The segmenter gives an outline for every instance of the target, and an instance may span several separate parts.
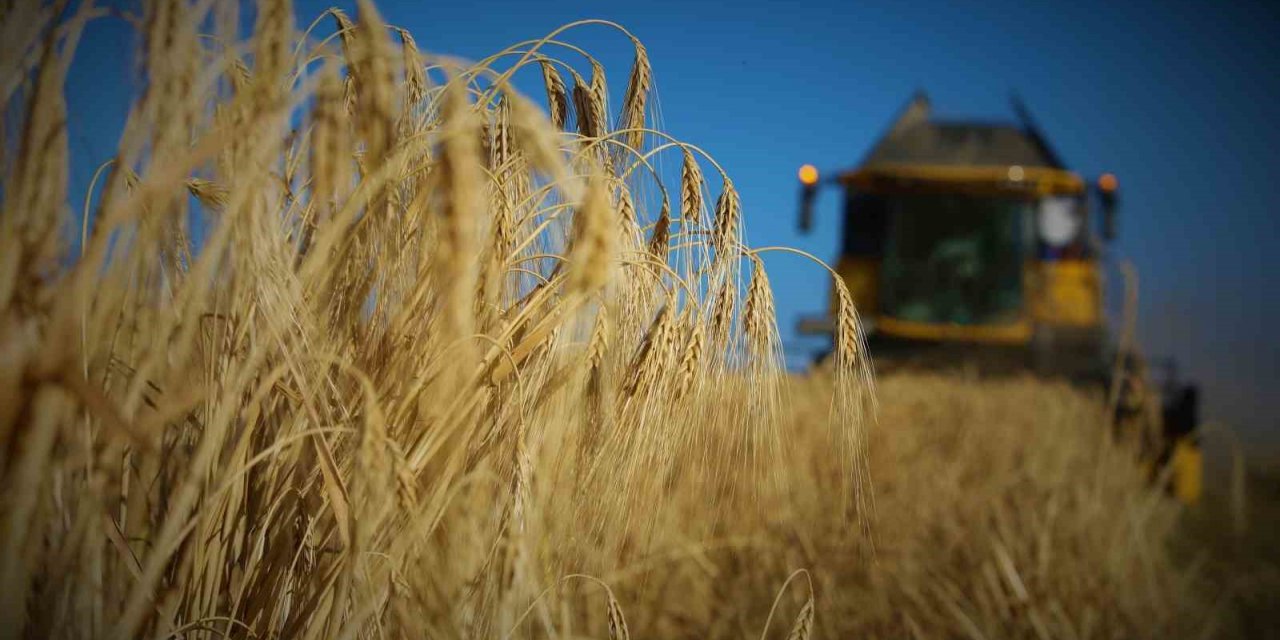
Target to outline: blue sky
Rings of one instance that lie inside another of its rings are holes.
[[[1280,95],[1280,74],[1275,74],[1280,8],[1242,3],[1078,3],[1058,5],[992,2],[961,9],[950,3],[641,2],[380,2],[386,21],[411,29],[423,49],[474,59],[579,18],[617,20],[646,42],[653,64],[663,127],[676,136],[705,148],[726,167],[741,192],[750,243],[795,245],[829,259],[835,257],[839,193],[830,190],[820,196],[816,232],[800,237],[795,230],[796,168],[805,162],[833,170],[854,165],[916,89],[927,90],[939,116],[1009,118],[1009,92],[1018,91],[1067,165],[1089,177],[1110,170],[1120,178],[1123,199],[1116,253],[1134,260],[1142,275],[1141,336],[1150,353],[1177,356],[1185,372],[1206,385],[1206,416],[1228,421],[1253,447],[1280,453],[1280,401],[1270,396],[1280,385],[1280,298],[1277,294],[1280,184],[1272,157],[1280,145],[1274,97]],[[104,21],[92,28],[68,82],[76,187],[83,189],[93,164],[110,156],[130,85],[131,37],[120,24]],[[800,354],[810,345],[790,335],[796,315],[824,309],[826,290],[817,271],[792,257],[769,259],[784,338]],[[615,92],[623,90],[632,53],[626,40],[601,27],[573,31],[567,38],[603,59]],[[332,2],[298,2],[300,21],[307,22]],[[354,14],[354,2],[338,3]]]

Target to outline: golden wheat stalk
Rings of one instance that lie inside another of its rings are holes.
[[[569,96],[563,78],[556,69],[555,64],[549,60],[540,60],[549,113],[552,122],[558,130],[564,130],[567,120],[569,108]]]
[[[703,206],[702,197],[703,178],[699,164],[691,152],[686,149],[683,154],[681,181],[681,204],[680,213],[682,225],[688,232],[698,224]]]
[[[716,203],[712,243],[716,253],[716,259],[723,262],[735,255],[738,239],[741,212],[739,197],[731,181],[726,177],[724,181],[723,189]]]
[[[401,40],[402,62],[404,77],[405,101],[405,112],[408,113],[411,108],[419,104],[426,95],[427,85],[425,70],[426,64],[414,38],[409,31],[401,28],[397,30]]]
[[[753,268],[744,303],[743,329],[749,353],[758,360],[766,360],[772,357],[776,344],[773,327],[774,309],[773,295],[762,260],[753,254],[749,256]]]
[[[671,218],[669,201],[664,196],[658,217],[653,226],[647,246],[649,253],[658,264],[663,265],[667,264],[670,250]]]
[[[635,58],[629,78],[620,120],[622,128],[627,130],[624,142],[627,147],[640,151],[644,140],[645,110],[652,82],[650,63],[646,49],[639,41],[635,41]]]
[[[436,253],[434,257],[437,282],[442,295],[447,321],[447,335],[457,337],[471,335],[473,322],[472,310],[475,290],[474,265],[477,220],[482,209],[481,190],[483,169],[478,140],[479,120],[467,101],[465,85],[458,78],[445,87],[441,113],[443,137],[437,170],[438,174],[436,185],[445,195],[440,201],[440,220]]]
[[[571,245],[568,255],[568,275],[567,285],[572,292],[584,295],[593,293],[605,287],[611,279],[618,237],[618,228],[615,222],[606,180],[601,177],[590,177],[588,181],[584,197],[574,214]]]

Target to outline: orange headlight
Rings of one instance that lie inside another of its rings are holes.
[[[813,186],[819,181],[819,173],[816,167],[810,164],[806,164],[801,166],[798,172],[798,176],[801,183],[807,186]]]

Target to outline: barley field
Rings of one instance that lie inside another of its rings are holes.
[[[91,3],[6,3],[0,16],[3,126],[0,244],[0,636],[38,638],[845,638],[849,637],[1082,638],[1213,637],[1232,627],[1223,594],[1176,541],[1181,509],[1147,484],[1131,452],[1108,437],[1105,403],[1087,391],[1045,381],[899,373],[874,381],[855,306],[839,281],[833,358],[805,375],[785,372],[764,253],[743,244],[744,207],[730,177],[697,146],[652,129],[652,71],[643,45],[615,23],[587,20],[470,62],[423,51],[365,0],[351,16],[335,9],[302,23],[286,0],[263,0],[247,22],[229,1],[154,0],[136,17],[143,79],[113,157],[103,158],[88,195],[70,191],[65,78],[79,39],[105,12]],[[579,29],[610,29],[635,55],[630,70],[607,70],[572,41]],[[611,105],[608,81],[625,79],[622,105]],[[520,94],[516,78],[540,81],[544,93]]]

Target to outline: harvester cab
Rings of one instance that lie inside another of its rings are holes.
[[[1104,312],[1101,260],[1105,243],[1115,237],[1119,184],[1112,173],[1087,181],[1064,166],[1022,104],[1015,99],[1013,123],[934,120],[927,96],[917,94],[858,166],[826,178],[811,164],[800,168],[799,227],[809,232],[819,189],[826,185],[842,186],[844,211],[836,269],[866,321],[869,345],[878,368],[967,366],[990,371],[1026,371],[1112,388],[1116,359]],[[1190,407],[1163,413],[1178,416],[1179,426],[1157,425],[1152,429],[1163,434],[1156,457],[1167,458],[1177,444],[1193,441],[1187,425],[1196,423],[1193,387]],[[797,329],[803,335],[830,335],[833,313],[802,318]],[[1186,404],[1188,395],[1177,389],[1171,395]],[[1119,385],[1123,388],[1155,388],[1151,385]]]

